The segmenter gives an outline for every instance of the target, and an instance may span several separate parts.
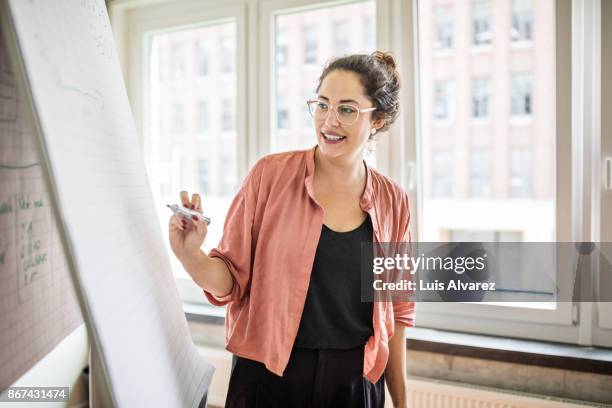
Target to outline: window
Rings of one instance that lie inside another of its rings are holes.
[[[335,56],[341,56],[347,54],[350,46],[349,39],[350,41],[350,32],[349,34],[350,25],[349,21],[345,20],[341,20],[334,23],[334,52]]]
[[[206,47],[200,41],[196,46],[196,74],[201,77],[208,75],[208,56]]]
[[[310,91],[304,91],[302,99],[300,102],[302,103],[302,109],[303,127],[306,131],[308,136],[312,135],[313,127],[314,127],[313,123],[313,119],[310,113],[309,108],[306,102],[307,101],[315,98],[314,92]]]
[[[287,105],[287,101],[286,94],[279,94],[277,98],[277,129],[287,129],[289,125],[289,111]]]
[[[491,44],[492,40],[491,13],[491,0],[473,0],[472,5],[472,15],[473,37],[473,45],[482,45]]]
[[[221,227],[231,200],[230,196],[225,193],[231,189],[229,178],[237,179],[239,150],[234,103],[237,98],[237,72],[223,73],[221,69],[221,48],[236,50],[236,21],[227,19],[221,24],[200,19],[192,24],[168,30],[166,26],[154,27],[142,33],[144,52],[134,55],[144,55],[145,74],[131,80],[141,82],[147,100],[142,105],[144,112],[143,150],[156,207],[163,208],[165,204],[177,202],[179,191],[186,190],[190,193],[201,193],[206,213],[213,219],[204,247],[207,251],[218,244],[223,229],[213,226],[217,221]],[[178,282],[189,282],[190,278],[175,257],[170,257],[172,268]],[[163,210],[159,214],[161,227],[167,226],[167,213]],[[202,134],[221,134],[223,138],[203,138]],[[191,60],[181,59],[186,51],[190,51]],[[201,293],[194,288],[194,298],[200,301]],[[159,71],[172,73],[160,80]],[[186,71],[188,66],[193,66],[193,76]],[[167,246],[167,230],[162,230]],[[202,75],[206,75],[208,81],[201,81]],[[180,82],[175,80],[176,75],[183,78]],[[182,137],[173,137],[176,132]],[[231,132],[221,132],[229,128]],[[227,178],[223,186],[223,177]]]
[[[470,198],[483,198],[491,196],[492,189],[491,180],[492,167],[491,162],[491,155],[489,149],[480,147],[472,149],[470,160]]]
[[[285,30],[277,30],[276,34],[277,36],[276,57],[276,61],[277,67],[285,67],[288,62],[288,56],[289,50],[287,38],[287,34]]]
[[[209,163],[207,159],[198,159],[198,181],[200,194],[204,195],[208,195],[210,193],[209,184]]]
[[[363,31],[364,37],[365,35],[364,43],[367,49],[376,49],[376,37],[374,20],[373,16],[368,14],[364,16]]]
[[[185,50],[183,46],[174,44],[176,45],[172,45],[171,57],[172,65],[172,74],[173,78],[178,79],[183,79],[186,75],[186,59]]]
[[[570,201],[567,176],[559,180],[557,172],[568,160],[557,147],[557,142],[569,143],[563,138],[567,127],[557,125],[568,115],[566,110],[561,118],[556,115],[567,101],[556,98],[560,70],[567,77],[567,66],[557,66],[556,6],[561,2],[542,0],[546,4],[532,16],[539,29],[537,38],[530,37],[538,53],[518,51],[503,41],[492,41],[494,28],[511,26],[512,1],[455,1],[419,0],[416,21],[418,43],[417,52],[419,92],[416,99],[418,127],[412,135],[410,125],[406,126],[408,156],[415,150],[413,158],[422,186],[415,187],[410,194],[413,203],[418,203],[417,218],[413,237],[422,242],[474,239],[488,241],[556,242],[569,227],[566,203]],[[537,305],[432,304],[418,304],[422,324],[426,326],[477,332],[482,321],[490,328],[490,333],[514,335],[514,331],[498,322],[511,320],[513,327],[528,327],[528,319],[541,319],[538,324],[571,324],[571,306],[559,303],[551,306],[554,310],[546,310]],[[482,45],[491,45],[491,52],[458,52],[440,56],[438,51],[459,46]],[[406,41],[414,41],[410,29],[405,28]],[[521,331],[521,336],[530,337],[534,329]],[[530,157],[524,151],[512,153],[516,147],[532,152]],[[569,82],[562,84],[564,93],[570,89]],[[412,180],[406,170],[405,180]],[[515,120],[526,116],[528,120]]]
[[[234,128],[234,119],[232,102],[225,98],[222,102],[222,117],[221,121],[222,125],[222,131],[232,131]]]
[[[475,118],[485,118],[489,116],[490,82],[491,84],[490,78],[475,78],[472,83],[472,116]]]
[[[434,11],[434,16],[435,20],[434,27],[435,32],[434,39],[434,50],[450,49],[453,48],[453,9],[449,6],[437,6]]]
[[[532,75],[529,73],[522,73],[520,74],[513,74],[511,81],[511,110],[512,116],[530,116],[532,113]]]
[[[208,130],[208,110],[207,103],[203,101],[198,101],[196,108],[196,131],[201,133]]]
[[[232,161],[230,157],[222,157],[221,163],[221,195],[225,196],[232,197],[235,192],[236,177],[235,170],[235,166],[232,166]]]
[[[531,160],[531,150],[527,147],[514,147],[511,149],[510,164],[510,196],[517,198],[526,198],[531,196],[531,180],[532,176],[531,169],[532,165]]]
[[[228,38],[224,38],[221,40],[222,72],[226,74],[235,72],[235,39]]]
[[[432,155],[432,179],[431,184],[432,188],[431,197],[451,197],[453,192],[453,168],[452,154],[448,151],[434,151]]]
[[[302,35],[304,47],[304,63],[309,64],[317,64],[318,51],[317,28],[315,25],[310,25],[302,28]]]
[[[532,41],[533,10],[532,0],[512,0],[511,39],[513,42],[524,41]]]
[[[172,125],[172,131],[176,133],[182,132],[185,130],[184,113],[184,109],[183,104],[179,103],[175,103],[173,108]]]
[[[271,78],[272,101],[270,111],[272,117],[270,147],[272,151],[281,151],[310,148],[316,144],[317,137],[313,130],[313,123],[306,104],[306,100],[315,97],[315,92],[323,65],[328,60],[345,54],[374,52],[374,48],[369,48],[366,41],[350,41],[356,35],[357,40],[361,40],[363,31],[374,33],[376,10],[375,1],[358,1],[334,6],[316,7],[287,12],[280,10],[274,14],[274,47],[271,53],[278,56],[284,46],[286,39],[291,39],[291,44],[298,46],[289,48],[300,52],[301,46],[304,55],[289,59],[286,63],[275,58],[276,65],[272,67]],[[364,21],[369,21],[370,26],[366,27],[362,25]],[[373,37],[369,44],[376,44]]]
[[[451,119],[452,96],[452,82],[449,80],[440,80],[435,82],[434,98],[433,117],[434,120],[442,121],[446,121]]]

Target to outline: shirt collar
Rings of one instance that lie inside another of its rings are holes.
[[[314,199],[312,183],[315,167],[315,152],[319,145],[317,145],[306,151],[306,175],[305,182],[306,188],[310,196]],[[371,168],[367,164],[365,160],[362,161],[366,169],[366,184],[360,200],[360,205],[362,209],[369,210],[372,206],[372,180],[373,176]]]

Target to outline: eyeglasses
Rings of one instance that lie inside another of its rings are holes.
[[[357,121],[359,114],[376,110],[376,107],[360,109],[354,105],[346,104],[340,104],[335,107],[329,103],[319,100],[308,100],[307,103],[311,116],[316,120],[326,120],[330,111],[334,111],[336,117],[339,122],[345,125],[352,125]]]

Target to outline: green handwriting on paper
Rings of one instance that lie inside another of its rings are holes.
[[[46,262],[47,260],[47,253],[44,252],[37,255],[36,256],[27,258],[23,263],[23,271],[26,272],[30,269],[34,267],[38,266]]]
[[[31,204],[30,201],[25,199],[26,198],[21,197],[18,201],[19,207],[22,210],[24,210],[29,208]]]
[[[10,203],[10,202],[3,201],[1,202],[0,203],[0,215],[13,212],[12,211],[12,206]]]

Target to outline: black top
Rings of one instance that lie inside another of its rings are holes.
[[[373,302],[361,302],[361,242],[372,242],[373,230],[369,214],[362,224],[356,229],[346,232],[336,232],[323,225],[319,242],[317,248],[305,304],[295,342],[295,347],[312,348],[353,348],[364,344],[373,333]]]

